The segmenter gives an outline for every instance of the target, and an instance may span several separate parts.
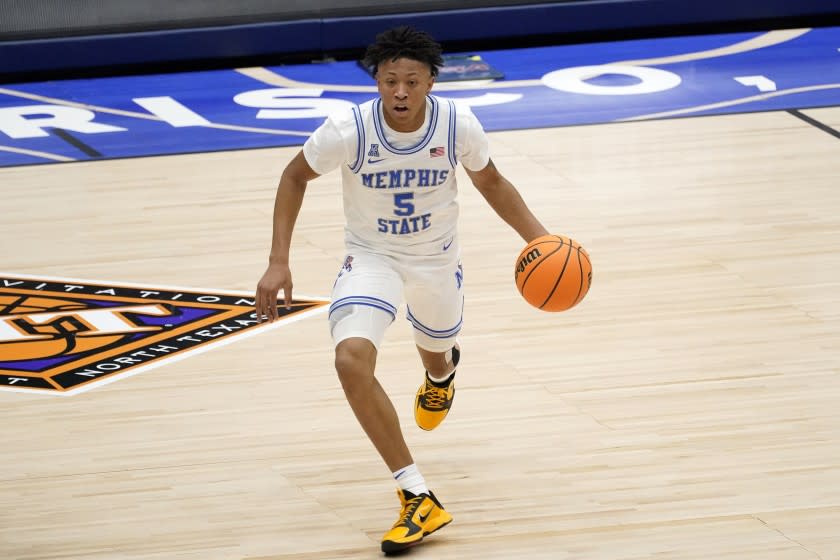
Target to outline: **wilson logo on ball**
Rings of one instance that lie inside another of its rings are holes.
[[[516,261],[514,277],[518,291],[529,304],[541,310],[554,312],[567,310],[578,304],[588,294],[592,277],[592,267],[588,254],[579,243],[567,237],[559,235],[545,235],[531,241],[519,254]]]
[[[541,256],[541,254],[538,248],[534,248],[522,257],[515,271],[515,277],[517,277],[520,273],[525,271],[526,267],[530,264],[536,259]]]

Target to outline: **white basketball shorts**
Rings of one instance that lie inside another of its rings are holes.
[[[415,343],[423,349],[434,352],[444,352],[452,347],[462,324],[464,298],[463,291],[463,270],[456,241],[438,256],[395,256],[373,253],[365,249],[350,247],[333,286],[329,316],[330,329],[335,345],[348,338],[357,337],[368,339],[379,349],[387,328],[394,320],[402,303],[406,302],[406,317],[413,327]]]

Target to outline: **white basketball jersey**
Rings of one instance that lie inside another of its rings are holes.
[[[488,141],[481,125],[468,107],[429,95],[427,99],[425,123],[418,131],[407,133],[393,131],[385,124],[379,98],[331,115],[304,144],[303,153],[311,168],[321,175],[341,166],[342,170],[343,198],[346,222],[345,238],[348,245],[361,246],[379,253],[419,255],[436,255],[447,249],[455,236],[458,213],[455,168],[459,160],[466,168],[478,171],[489,163]]]
[[[457,163],[455,149],[455,103],[428,96],[426,127],[412,137],[417,140],[408,145],[399,142],[400,133],[388,132],[382,115],[381,100],[377,98],[353,109],[358,133],[356,160],[342,167],[344,206],[347,223],[346,236],[349,243],[389,252],[416,254],[436,254],[455,235],[458,213],[455,167]],[[385,135],[390,134],[392,142]]]

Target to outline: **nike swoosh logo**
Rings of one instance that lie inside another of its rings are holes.
[[[454,238],[452,239],[450,239],[449,242],[444,244],[443,247],[443,251],[447,251],[449,247],[450,247],[454,240]]]
[[[434,505],[432,504],[428,504],[428,508],[425,513],[421,512],[418,509],[418,518],[420,522],[421,523],[425,523],[425,522],[429,517],[434,507]]]
[[[376,159],[368,158],[368,163],[371,164],[380,163],[378,162],[384,161],[385,158]]]

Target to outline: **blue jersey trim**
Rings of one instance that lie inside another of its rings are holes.
[[[395,154],[404,155],[416,153],[425,147],[430,141],[435,131],[437,124],[437,118],[439,110],[437,100],[432,96],[426,96],[431,101],[430,124],[424,138],[415,146],[404,149],[397,148],[388,143],[384,133],[384,124],[380,115],[381,103],[381,98],[376,99],[373,104],[374,122],[375,129],[381,143],[387,150]]]
[[[430,337],[443,339],[450,338],[458,333],[461,329],[463,321],[463,312],[461,318],[455,326],[449,329],[439,330],[432,329],[424,325],[412,315],[410,309],[407,309],[407,319],[414,327],[416,329]]]
[[[453,170],[457,165],[457,159],[455,150],[456,140],[456,112],[455,103],[451,100],[449,100],[450,113],[449,116],[449,132],[448,155],[450,162],[452,164]]]
[[[380,309],[390,314],[395,319],[397,309],[387,301],[368,296],[348,296],[335,301],[330,305],[328,315],[332,315],[335,310],[348,305],[363,305]]]
[[[360,111],[357,107],[352,108],[354,118],[356,122],[357,132],[357,158],[354,164],[350,166],[353,173],[358,173],[361,169],[364,160],[365,148],[366,147],[364,129],[362,122]]]

